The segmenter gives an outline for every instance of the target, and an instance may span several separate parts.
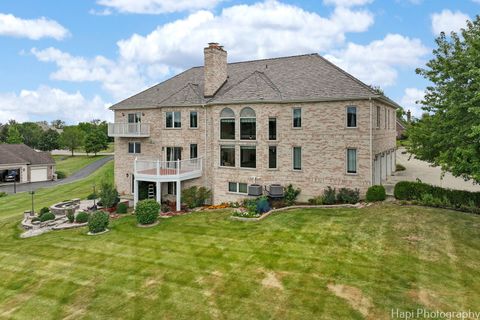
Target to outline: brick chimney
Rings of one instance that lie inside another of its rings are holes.
[[[208,47],[204,48],[204,96],[209,97],[213,96],[224,83],[227,79],[227,52],[217,43],[209,43]]]
[[[407,118],[407,122],[411,122],[411,112],[409,109],[406,114]]]

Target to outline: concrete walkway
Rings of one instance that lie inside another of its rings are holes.
[[[92,163],[76,172],[64,179],[53,181],[46,181],[30,183],[17,184],[16,188],[17,193],[22,192],[26,192],[43,188],[47,188],[69,183],[82,179],[88,176],[100,168],[108,162],[113,160],[113,156],[108,156]],[[0,192],[5,192],[9,194],[13,194],[14,188],[13,183],[9,184],[0,186]]]
[[[401,153],[406,152],[404,148],[399,148],[397,151],[397,163],[405,166],[406,170],[397,172],[384,183],[388,193],[393,194],[393,186],[399,181],[415,181],[417,178],[426,183],[446,188],[480,192],[480,185],[476,185],[471,181],[464,181],[464,179],[459,177],[458,178],[447,172],[442,178],[442,173],[440,167],[433,167],[427,162],[415,159],[408,153]]]

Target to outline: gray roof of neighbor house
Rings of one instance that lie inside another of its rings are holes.
[[[17,164],[27,164],[34,165],[51,164],[55,164],[54,160],[49,153],[45,152],[38,152],[24,144],[0,144],[0,165]]]
[[[396,103],[384,96],[379,94],[362,82],[317,54],[309,54],[296,56],[231,63],[227,65],[228,79],[212,97],[204,98],[204,67],[193,67],[165,81],[120,102],[112,106],[111,110],[132,109],[139,109],[159,107],[200,105],[205,104],[224,104],[246,102],[277,102],[346,100],[376,98],[397,107]]]

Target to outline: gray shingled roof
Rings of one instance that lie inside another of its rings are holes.
[[[261,101],[278,102],[316,100],[360,99],[379,96],[368,86],[336,66],[317,54],[304,55],[233,63],[227,65],[228,79],[213,97],[207,98],[203,97],[204,78],[203,67],[194,67],[183,72],[138,94],[124,100],[112,106],[112,110],[125,109],[137,109],[156,107],[181,106],[208,104],[222,104],[240,102],[257,102]],[[393,101],[383,97],[386,102],[396,105]]]
[[[51,164],[55,164],[55,162],[48,152],[38,152],[27,146],[23,144],[0,144],[0,165],[17,164],[27,164],[34,165]]]

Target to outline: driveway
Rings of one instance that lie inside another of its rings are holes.
[[[394,176],[387,178],[386,187],[392,187],[393,192],[393,185],[399,181],[415,181],[417,178],[426,183],[446,188],[480,192],[480,185],[476,185],[471,181],[466,181],[462,178],[458,178],[447,172],[442,179],[441,175],[442,173],[440,167],[433,167],[427,162],[419,160],[413,158],[413,155],[409,160],[410,154],[408,153],[401,154],[402,152],[406,152],[404,148],[399,148],[397,151],[397,164],[402,164],[407,169],[404,171],[397,171]]]
[[[17,184],[16,188],[17,193],[35,190],[42,188],[46,188],[69,183],[82,179],[93,173],[108,162],[113,160],[113,156],[108,156],[92,163],[83,168],[64,179],[53,181],[46,181],[30,183]],[[0,192],[4,192],[12,194],[14,190],[13,184],[8,184],[0,186]]]

